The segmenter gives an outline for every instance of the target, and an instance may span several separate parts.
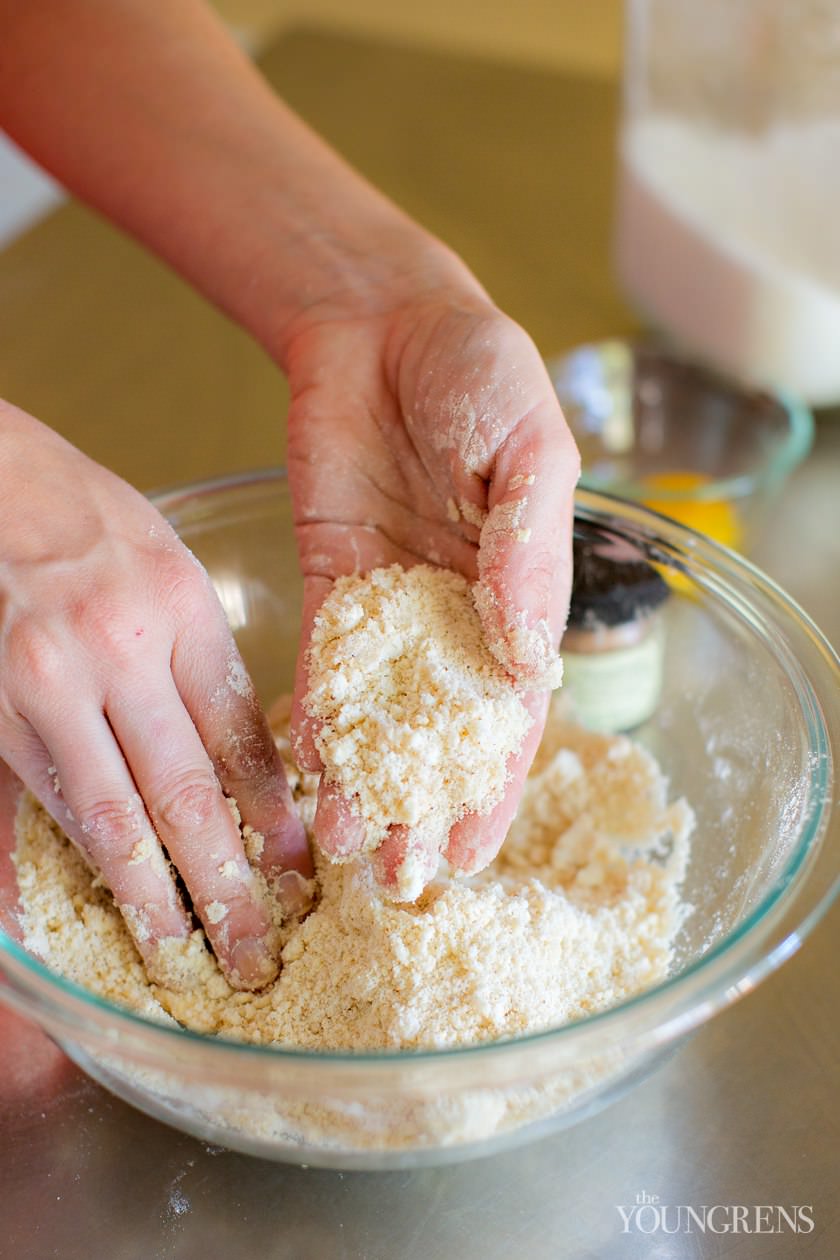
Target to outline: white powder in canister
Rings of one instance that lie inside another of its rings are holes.
[[[829,109],[765,127],[729,128],[687,115],[644,112],[624,133],[619,174],[617,263],[620,279],[653,324],[663,328],[681,344],[734,377],[786,390],[820,406],[840,402],[840,240],[835,217],[840,187],[840,119]]]
[[[419,565],[408,570],[396,566],[338,579],[316,617],[308,657],[310,683],[304,707],[321,724],[316,739],[327,780],[336,783],[364,822],[366,851],[376,849],[394,823],[411,828],[416,845],[434,854],[445,848],[451,826],[466,813],[488,814],[504,795],[508,758],[519,749],[532,720],[514,683],[488,649],[467,579],[451,571]],[[422,890],[407,871],[399,892],[412,901]]]
[[[477,878],[435,882],[413,906],[390,904],[377,891],[365,857],[340,866],[318,859],[319,902],[306,919],[286,925],[280,977],[259,994],[232,990],[206,949],[193,972],[193,989],[177,992],[149,983],[120,913],[76,850],[32,797],[24,796],[18,819],[16,856],[25,945],[57,971],[110,1000],[162,1021],[173,1017],[188,1027],[259,1043],[332,1050],[363,1050],[456,1046],[548,1028],[606,1008],[663,979],[670,968],[673,941],[686,912],[679,895],[693,815],[684,801],[668,804],[664,779],[652,757],[625,737],[593,735],[565,722],[556,703],[519,811],[498,859]],[[282,733],[277,739],[304,823],[311,825],[318,776],[300,774],[291,763],[288,739]]]

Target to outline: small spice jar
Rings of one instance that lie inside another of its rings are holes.
[[[660,609],[670,594],[667,584],[636,547],[599,526],[577,520],[575,524],[573,586],[567,627],[561,645],[564,667],[564,687],[570,694],[579,721],[591,730],[607,732],[625,731],[637,726],[653,715],[660,697],[664,656],[664,625]]]

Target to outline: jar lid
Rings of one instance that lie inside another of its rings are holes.
[[[568,626],[586,630],[601,627],[613,627],[648,616],[667,599],[669,592],[667,583],[645,557],[643,552],[624,538],[603,527],[576,518],[573,539],[573,581]]]

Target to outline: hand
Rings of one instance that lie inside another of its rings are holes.
[[[311,860],[272,739],[209,578],[156,510],[137,492],[22,412],[0,403],[0,754],[81,849],[112,891],[151,976],[166,982],[164,941],[187,939],[192,926],[176,885],[172,866],[180,875],[222,968],[235,987],[260,987],[276,974],[269,909],[261,897],[225,796],[236,797],[243,820],[265,837],[257,865],[287,909],[301,908],[301,875],[311,875]]]
[[[284,353],[293,399],[289,419],[289,469],[304,584],[304,618],[292,716],[293,748],[303,770],[321,769],[313,727],[302,706],[307,683],[305,655],[314,617],[337,575],[398,563],[407,566],[421,562],[449,567],[480,583],[477,603],[489,645],[518,683],[535,688],[525,698],[535,720],[518,755],[510,759],[507,795],[488,816],[467,816],[452,828],[445,856],[456,869],[474,873],[493,859],[505,836],[544,725],[547,702],[545,675],[565,624],[571,577],[571,522],[579,459],[538,351],[523,331],[496,310],[464,268],[440,246],[425,254],[389,287],[378,282],[343,297],[334,295],[306,313]],[[314,837],[324,852],[348,854],[363,844],[362,824],[332,784],[321,785]],[[395,887],[395,874],[412,839],[404,827],[394,827],[376,855],[377,872],[386,889]],[[500,529],[501,506],[520,503],[516,530]]]
[[[336,575],[388,563],[427,560],[479,578],[480,611],[491,647],[521,682],[539,684],[563,624],[570,580],[572,491],[579,462],[543,366],[528,336],[499,313],[464,266],[353,171],[276,98],[204,6],[55,1],[4,7],[4,74],[0,80],[0,116],[11,135],[76,193],[155,250],[254,335],[287,370],[291,382],[290,472],[305,579],[304,651],[313,615]],[[540,729],[538,721],[511,772],[510,792],[489,818],[465,819],[453,832],[447,856],[461,869],[475,869],[493,856],[507,826]],[[324,848],[353,818],[345,802],[332,800],[325,787],[317,827]],[[318,768],[317,753],[300,715],[303,670],[297,684],[297,752],[303,767]],[[514,534],[500,529],[493,510],[519,498],[524,506]],[[384,877],[406,841],[398,832],[379,852]]]

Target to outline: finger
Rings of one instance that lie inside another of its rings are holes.
[[[173,677],[186,710],[192,715],[198,734],[208,753],[225,794],[235,799],[244,825],[259,835],[250,837],[249,856],[266,878],[286,914],[300,914],[310,900],[306,883],[314,872],[304,826],[296,811],[283,767],[266,719],[235,644],[226,629],[217,646],[208,648],[200,657],[180,658],[176,651],[172,661]]]
[[[313,827],[313,836],[318,847],[333,861],[342,861],[363,850],[365,842],[365,828],[363,820],[341,792],[337,784],[322,779],[319,785],[316,810]]]
[[[170,675],[167,680],[125,687],[106,695],[105,711],[157,832],[185,884],[213,951],[230,983],[237,988],[258,988],[272,980],[278,971],[273,952],[273,924],[247,859],[241,836],[206,751]]]
[[[373,855],[373,869],[378,884],[387,895],[396,900],[412,902],[419,897],[427,885],[436,876],[441,856],[440,849],[431,836],[423,835],[403,825],[392,825],[385,839]]]
[[[165,983],[161,942],[188,939],[193,926],[178,894],[174,875],[112,733],[100,710],[77,707],[71,718],[40,725],[39,744],[31,743],[27,754],[13,766],[109,887],[151,977]]]
[[[451,866],[465,875],[472,875],[486,867],[495,857],[501,847],[519,803],[526,778],[542,735],[548,710],[549,696],[544,692],[533,692],[522,697],[533,719],[532,725],[526,733],[520,750],[508,760],[508,780],[503,798],[488,815],[469,814],[452,827],[445,855]]]
[[[292,702],[290,729],[290,741],[295,760],[300,769],[311,772],[319,772],[324,768],[315,741],[320,723],[309,716],[304,707],[304,699],[307,693],[309,676],[307,655],[315,618],[332,585],[331,580],[321,577],[305,577],[299,648],[297,657]]]
[[[480,579],[476,592],[476,603],[491,650],[514,677],[535,689],[557,686],[560,680],[556,651],[566,618],[571,585],[573,498],[579,467],[577,452],[556,401],[545,400],[532,410],[500,447],[495,458],[489,495],[489,513],[481,531],[478,562]]]

